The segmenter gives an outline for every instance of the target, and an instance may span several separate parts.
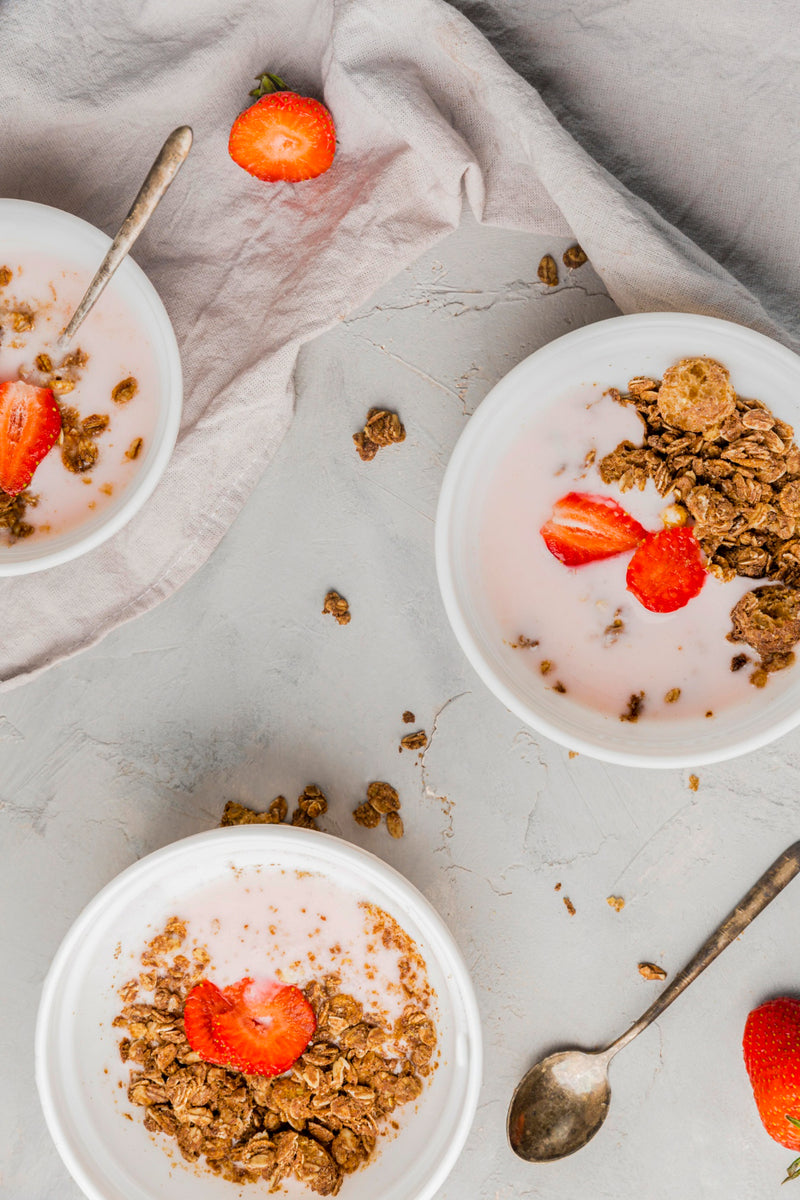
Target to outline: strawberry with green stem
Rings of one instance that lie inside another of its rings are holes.
[[[761,1005],[748,1015],[743,1036],[744,1059],[761,1121],[772,1138],[789,1149],[800,1150],[800,1000],[788,997],[779,997]],[[784,1182],[800,1177],[800,1157],[790,1164]]]
[[[302,182],[318,176],[328,170],[334,158],[336,143],[333,119],[328,109],[317,100],[294,93],[279,76],[269,73],[258,76],[259,84],[250,94],[257,100],[235,119],[229,137],[229,154],[236,163],[258,179],[268,182]]]

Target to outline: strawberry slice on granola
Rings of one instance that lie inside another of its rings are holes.
[[[229,1010],[233,1007],[234,1000],[223,992],[210,980],[204,979],[190,991],[185,1001],[183,1017],[186,1037],[191,1047],[204,1061],[220,1065],[227,1065],[227,1059],[215,1040],[212,1024],[214,1015]]]
[[[575,567],[617,555],[635,548],[646,536],[646,530],[611,497],[586,493],[570,492],[555,502],[550,519],[541,527],[540,532],[549,551],[566,566]]]
[[[692,529],[687,527],[670,527],[648,534],[636,550],[628,566],[626,580],[627,587],[646,609],[659,613],[669,613],[680,609],[700,593],[707,576],[702,551]]]
[[[282,1074],[294,1064],[309,1044],[316,1028],[316,1018],[312,1008],[302,991],[294,986],[271,981],[255,982],[248,979],[225,990],[225,998],[236,996],[230,1007],[217,1010],[211,1017],[212,1035],[219,1052],[224,1054],[226,1064],[247,1074],[270,1076]]]

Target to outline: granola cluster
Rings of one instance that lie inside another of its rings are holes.
[[[322,611],[323,615],[329,614],[333,616],[339,625],[344,625],[349,624],[352,615],[350,611],[348,601],[335,590],[329,590],[325,597]]]
[[[397,790],[385,781],[374,781],[368,785],[366,801],[359,805],[353,812],[353,817],[358,824],[367,828],[376,828],[384,816],[388,832],[394,838],[401,838],[404,834],[404,825],[399,811],[401,806]]]
[[[123,1062],[131,1064],[128,1099],[143,1110],[146,1129],[175,1139],[185,1161],[204,1159],[208,1170],[237,1185],[265,1180],[273,1191],[290,1175],[323,1197],[338,1193],[344,1177],[369,1162],[393,1112],[419,1097],[437,1045],[436,1030],[419,987],[406,986],[409,1002],[394,1024],[366,1012],[356,997],[342,991],[340,978],[335,972],[308,983],[304,991],[317,1017],[317,1028],[308,1048],[287,1074],[272,1078],[244,1074],[203,1062],[186,1040],[182,1013],[187,994],[207,972],[209,956],[205,948],[194,946],[189,957],[179,951],[187,936],[186,924],[174,916],[142,954],[143,972],[119,991],[124,1007],[112,1024],[128,1033],[118,1045]],[[386,917],[384,943],[393,937],[391,918]]]
[[[77,409],[69,406],[62,406],[61,456],[63,464],[70,472],[78,474],[88,472],[95,464],[99,454],[99,448],[96,440],[109,427],[109,416],[105,414],[94,414],[82,419]]]
[[[800,455],[791,426],[773,416],[761,401],[734,396],[722,374],[715,393],[706,377],[692,408],[688,391],[681,393],[675,385],[671,390],[669,404],[663,407],[659,397],[664,385],[651,378],[632,378],[625,396],[612,388],[609,393],[617,402],[634,407],[644,424],[645,436],[641,446],[625,440],[601,461],[599,471],[605,483],[617,483],[623,492],[637,486],[641,491],[650,478],[661,496],[671,494],[684,510],[683,519],[693,518],[694,532],[708,560],[708,571],[726,582],[738,576],[775,579],[800,585]],[[734,408],[722,420],[697,430],[688,428],[706,421],[710,413],[724,411],[732,394]],[[671,424],[663,408],[671,418],[683,421],[684,428]]]
[[[34,527],[24,519],[28,508],[35,507],[38,502],[38,497],[26,490],[16,495],[9,495],[0,489],[0,529],[7,530],[8,540],[12,542],[30,536],[34,531]]]
[[[359,455],[363,461],[372,461],[380,448],[405,441],[406,432],[397,412],[374,407],[369,410],[364,428],[352,437]]]
[[[288,814],[288,804],[286,798],[281,795],[273,800],[264,812],[253,810],[235,801],[227,801],[220,821],[220,827],[251,824],[279,824],[286,821]],[[328,810],[328,800],[317,784],[309,784],[299,796],[290,821],[290,825],[319,830],[316,820]]]
[[[663,497],[671,494],[676,502],[669,506],[671,524],[692,521],[694,532],[707,559],[707,571],[726,583],[738,576],[779,581],[783,589],[758,588],[744,597],[733,610],[731,641],[748,642],[762,657],[750,681],[763,687],[769,673],[789,666],[795,660],[791,649],[800,635],[800,626],[793,617],[800,608],[800,452],[791,426],[775,417],[760,400],[742,398],[735,393],[725,367],[711,359],[685,359],[667,370],[662,382],[644,376],[632,379],[624,396],[612,388],[609,393],[617,402],[634,407],[644,425],[645,437],[641,446],[625,440],[601,461],[598,469],[605,483],[617,483],[623,492],[637,486],[641,491],[649,478]]]

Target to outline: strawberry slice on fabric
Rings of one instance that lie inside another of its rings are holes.
[[[62,428],[61,414],[51,389],[36,387],[20,380],[0,383],[0,489],[10,496],[17,495],[29,485],[35,470],[57,440]]]
[[[549,551],[566,566],[575,567],[617,555],[635,548],[646,537],[646,530],[611,497],[586,493],[570,492],[556,502],[549,520],[541,527],[540,532]]]
[[[212,1015],[211,1023],[214,1041],[230,1066],[247,1074],[270,1076],[282,1074],[294,1064],[306,1048],[316,1028],[315,1013],[301,990],[296,987],[271,981],[254,983],[248,980],[247,985],[239,994],[235,1004]]]
[[[678,610],[699,594],[707,578],[702,551],[692,530],[686,527],[671,527],[648,534],[635,551],[628,566],[626,580],[627,587],[646,609],[659,613],[669,613]]]
[[[229,138],[229,154],[238,165],[260,180],[268,182],[301,182],[315,177],[328,170],[333,160],[336,146],[334,121],[329,110],[317,100],[292,92],[278,76],[267,74],[260,77],[260,86],[250,94],[258,97],[256,102],[239,115],[233,124]]]
[[[204,1061],[220,1065],[227,1065],[227,1059],[215,1040],[212,1025],[213,1018],[216,1014],[229,1010],[233,1007],[233,1000],[227,996],[210,980],[202,980],[189,993],[186,999],[183,1014],[186,1037],[193,1050],[197,1052]]]
[[[800,1000],[788,997],[779,997],[761,1005],[748,1015],[743,1036],[744,1058],[759,1115],[766,1130],[773,1139],[789,1149],[800,1150]],[[786,1179],[800,1178],[800,1157],[789,1166]]]

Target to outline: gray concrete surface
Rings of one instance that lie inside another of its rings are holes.
[[[140,855],[215,824],[228,797],[258,806],[316,780],[332,800],[324,828],[373,849],[418,884],[453,928],[475,981],[485,1032],[486,1076],[471,1139],[440,1198],[616,1200],[722,1197],[746,1200],[774,1195],[791,1155],[770,1141],[759,1125],[741,1060],[740,1041],[746,1012],[769,994],[797,988],[796,937],[800,884],[792,886],[661,1021],[614,1063],[612,1112],[604,1129],[580,1156],[547,1167],[525,1166],[505,1146],[504,1119],[511,1088],[533,1057],[562,1042],[597,1043],[613,1037],[650,1002],[658,985],[640,979],[636,963],[651,958],[674,972],[771,860],[796,836],[800,731],[752,757],[700,770],[696,794],[682,771],[639,772],[575,757],[526,729],[489,694],[463,659],[444,617],[435,579],[432,546],[435,503],[446,460],[466,421],[493,383],[528,352],[580,324],[613,315],[613,307],[588,266],[551,292],[535,280],[540,255],[562,246],[469,222],[374,298],[372,304],[308,347],[300,360],[298,416],[279,456],[213,558],[184,590],[151,614],[117,631],[98,647],[0,700],[0,801],[3,1015],[0,1031],[0,1195],[6,1200],[74,1200],[78,1196],[43,1127],[33,1080],[32,1038],[38,992],[52,954],[76,914],[103,884]],[[401,791],[407,833],[400,843],[354,825],[350,811],[370,778],[389,778]],[[362,465],[350,440],[371,404],[396,406],[409,430],[407,442]],[[422,762],[396,751],[406,707],[433,736]],[[319,613],[329,586],[349,597],[354,619],[345,629]],[[625,897],[620,914],[605,903],[609,893]]]

